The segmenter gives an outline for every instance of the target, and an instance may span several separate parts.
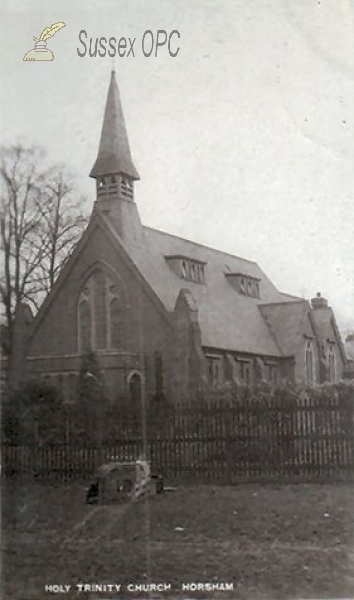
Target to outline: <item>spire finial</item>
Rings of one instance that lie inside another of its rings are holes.
[[[98,154],[96,161],[91,171],[90,176],[95,178],[109,174],[124,174],[135,180],[140,178],[132,160],[120,96],[115,76],[114,62],[113,63],[104,117]]]

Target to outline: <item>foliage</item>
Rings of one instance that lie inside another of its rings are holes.
[[[167,400],[166,396],[162,393],[156,393],[150,400],[147,413],[147,424],[148,434],[150,437],[161,431],[165,427],[174,419],[175,413],[175,408],[173,404]]]
[[[317,398],[318,402],[326,402],[330,398],[337,394],[342,402],[348,402],[354,405],[354,381],[350,380],[341,380],[335,384],[328,382],[313,386],[305,386],[299,383],[288,381],[284,381],[276,385],[266,382],[249,385],[241,383],[229,383],[216,387],[206,387],[195,396],[191,401],[197,404],[224,404],[235,405],[254,403],[266,403],[270,404],[280,401],[284,404],[288,403],[292,406],[297,397],[306,395],[311,398]]]
[[[4,268],[0,283],[0,296],[5,309],[6,325],[8,329],[8,352],[11,357],[13,341],[13,324],[17,309],[24,301],[36,310],[46,294],[52,289],[61,269],[81,235],[87,220],[82,214],[82,200],[74,197],[74,185],[72,177],[59,166],[47,167],[45,153],[37,147],[26,148],[19,145],[2,149],[1,154],[2,161],[0,171],[1,193],[1,246]]]
[[[2,406],[2,427],[4,440],[13,443],[21,444],[26,443],[37,443],[41,444],[57,443],[62,441],[64,437],[63,427],[64,423],[64,408],[60,398],[55,388],[47,384],[33,381],[25,384],[19,389],[10,394],[8,401]]]
[[[264,382],[256,385],[230,384],[217,388],[206,388],[189,402],[184,402],[174,407],[174,413],[161,418],[157,421],[159,436],[171,440],[171,430],[175,438],[188,440],[189,451],[194,458],[192,467],[209,469],[213,465],[219,468],[224,464],[232,471],[232,465],[240,464],[261,470],[266,468],[275,471],[282,465],[293,470],[298,468],[293,460],[302,460],[303,441],[305,438],[311,441],[312,448],[321,443],[318,436],[325,435],[334,436],[351,433],[354,426],[354,383],[350,381],[342,381],[338,383],[305,388],[300,385],[292,383],[284,383],[274,386]],[[331,460],[336,461],[336,443],[331,448]],[[202,444],[203,452],[199,451]]]

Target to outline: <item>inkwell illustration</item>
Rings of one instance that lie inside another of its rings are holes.
[[[23,59],[25,61],[50,61],[54,60],[54,55],[52,51],[47,48],[46,42],[49,38],[53,37],[55,33],[65,26],[66,24],[62,22],[59,22],[45,28],[42,32],[39,39],[35,37],[32,38],[36,41],[34,49],[27,52]]]

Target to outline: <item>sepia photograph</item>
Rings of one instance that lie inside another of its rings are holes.
[[[53,1],[21,0],[0,8],[0,112],[1,134],[0,201],[1,600],[278,600],[349,599],[354,597],[354,21],[353,3],[348,0],[148,0]]]

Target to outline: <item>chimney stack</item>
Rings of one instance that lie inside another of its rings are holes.
[[[322,297],[320,292],[319,291],[316,295],[316,297],[311,299],[311,303],[312,309],[316,310],[317,309],[327,308],[328,306],[328,300]]]

